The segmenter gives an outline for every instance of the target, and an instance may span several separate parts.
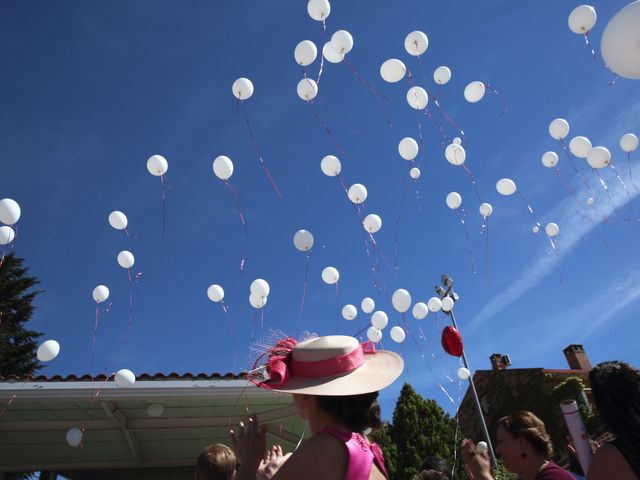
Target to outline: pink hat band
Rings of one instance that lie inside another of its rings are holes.
[[[360,367],[364,362],[364,353],[368,354],[375,353],[375,347],[372,342],[368,341],[360,344],[352,352],[323,360],[315,361],[298,361],[294,359],[290,365],[291,375],[299,377],[312,378],[325,377],[348,373]]]

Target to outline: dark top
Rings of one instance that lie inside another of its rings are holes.
[[[553,461],[549,461],[543,470],[541,470],[535,478],[535,480],[575,480],[575,477],[566,470],[557,465]]]
[[[617,448],[628,464],[636,476],[636,477],[640,478],[640,453],[639,449],[630,447],[629,445],[623,442],[619,438],[610,442],[610,444]]]

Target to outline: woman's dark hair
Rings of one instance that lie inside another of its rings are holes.
[[[519,411],[503,417],[499,420],[498,425],[504,429],[515,438],[525,438],[537,453],[549,461],[553,453],[553,446],[544,424],[538,417],[531,412],[527,411]]]
[[[589,376],[591,391],[599,414],[611,431],[617,435],[620,441],[635,449],[640,448],[640,371],[627,363],[618,361],[607,361],[599,364],[590,371]]]
[[[414,480],[450,480],[451,477],[437,470],[423,470],[414,477]]]
[[[378,391],[359,395],[343,396],[316,396],[317,401],[319,406],[350,430],[356,432],[361,433],[368,428],[377,428],[381,426],[380,413],[380,409],[376,400],[378,396]]]
[[[420,468],[423,473],[426,471],[436,471],[442,473],[446,479],[451,479],[451,468],[447,462],[443,458],[435,456],[427,456],[424,460]],[[433,478],[439,478],[438,476]],[[426,478],[431,478],[429,477],[423,477]]]

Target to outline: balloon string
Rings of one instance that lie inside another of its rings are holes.
[[[564,188],[574,199],[577,204],[581,207],[581,204],[574,191],[571,187],[565,180],[561,173],[559,168],[557,166],[553,168],[553,171],[559,179]],[[588,215],[583,213],[581,209],[581,214],[593,224],[594,222],[592,218]]]
[[[229,316],[229,309],[222,299],[220,302],[222,309],[226,317],[229,327],[232,339],[233,352],[234,358],[234,373],[236,372],[237,366],[237,348],[235,332],[235,328],[233,319]]]
[[[347,129],[351,131],[352,134],[356,135],[360,135],[364,133],[362,130],[355,128],[346,121],[342,120],[341,122],[343,126]],[[316,97],[320,102],[326,111],[329,112],[331,111],[329,107],[329,105],[323,97],[319,94]]]
[[[339,327],[339,311],[340,313],[339,304],[339,283],[337,280],[335,284],[336,290],[336,333],[338,333]]]
[[[426,106],[423,110],[426,117],[434,123],[439,130],[441,141],[442,147],[444,148],[446,144],[449,140],[449,138],[444,129],[441,123],[434,117]]]
[[[327,133],[334,144],[339,150],[342,154],[349,158],[350,157],[346,151],[345,151],[340,143],[330,129],[327,124],[319,115],[314,109],[313,114],[318,122],[321,128]],[[313,105],[313,101],[308,101],[309,104]]]
[[[519,197],[525,204],[526,205],[529,212],[532,216],[538,225],[539,225],[538,219],[530,203],[520,191],[521,190],[516,190],[516,192]]]
[[[608,84],[609,87],[613,86],[617,81],[619,77],[619,75],[615,74],[612,80],[609,81]]]
[[[160,175],[161,185],[162,207],[162,240],[164,240],[165,236],[166,214],[166,202],[165,183],[164,174]]]
[[[502,95],[490,84],[486,82],[485,86],[489,91],[497,96],[502,104],[503,108],[503,109],[499,116],[500,117],[508,112],[508,106]]]
[[[319,84],[323,72],[324,64],[324,56],[321,52],[320,56],[321,58],[319,70],[316,81],[316,84],[320,85]],[[305,76],[306,78],[306,73]]]
[[[571,154],[564,141],[564,139],[559,139],[560,143],[574,171],[588,191],[593,195],[593,191],[589,184],[579,172],[573,161],[573,155]],[[606,191],[606,186],[605,189]]]
[[[482,228],[484,229],[485,237],[485,273],[489,286],[491,282],[489,274],[489,264],[488,260],[489,256],[489,217],[484,217]]]
[[[467,246],[468,251],[470,256],[471,266],[471,270],[473,274],[476,274],[475,263],[473,252],[467,227],[466,224],[466,213],[463,207],[461,207],[460,220],[461,224],[462,224]]]
[[[308,274],[309,264],[311,252],[307,250],[305,261],[305,267],[304,282],[301,301],[300,306],[297,325],[297,332],[300,331],[302,315],[303,311],[306,293],[307,288],[308,284]]]
[[[398,251],[399,235],[399,231],[400,223],[406,199],[408,186],[407,184],[408,172],[403,179],[403,193],[401,198],[401,202],[399,212],[395,224],[394,247],[394,269],[398,270],[399,267],[398,262]]]
[[[92,372],[93,372],[94,362],[94,358],[96,342],[97,333],[99,320],[99,306],[97,301],[96,303],[95,316],[93,336],[92,342],[91,359],[90,363],[91,371]]]
[[[377,97],[378,97],[380,106],[386,121],[390,128],[392,124],[388,113],[384,105],[384,101],[388,101],[388,97],[382,94],[355,69],[347,60],[345,55],[342,62],[359,81]]]
[[[421,357],[425,358],[421,348],[417,339],[413,332],[409,326],[408,322],[407,322],[405,313],[403,311],[402,316],[402,321],[406,330],[411,336]]]
[[[282,199],[282,194],[277,184],[271,174],[263,158],[261,150],[258,144],[256,139],[243,103],[242,100],[238,100],[241,109],[244,117],[246,126],[248,131],[253,145],[264,173],[272,185],[274,189],[277,194],[279,199]]]
[[[9,399],[2,411],[0,411],[0,416],[4,415],[7,410],[8,410],[10,406],[13,402],[17,396],[17,394],[13,394]]]
[[[600,183],[604,189],[615,213],[616,214],[618,213],[617,209],[613,201],[611,194],[607,185],[600,175],[597,169],[593,169],[594,172],[598,178]]]
[[[471,171],[466,165],[464,162],[461,166],[462,166],[471,182],[473,186],[478,199],[479,203],[482,204],[482,201],[475,177]]]
[[[245,235],[248,239],[248,230],[244,214],[240,206],[239,201],[241,195],[233,187],[228,180],[224,180],[224,183],[227,188],[232,199],[237,212],[240,218],[243,229],[244,229]]]
[[[91,402],[95,402],[99,395],[100,395],[106,384],[110,378],[115,376],[115,372],[107,376],[102,384],[97,390],[94,396],[93,391],[93,376],[92,379],[92,389]]]
[[[596,59],[596,55],[595,50],[591,44],[588,37],[590,31],[583,33],[583,35],[584,39],[587,46],[591,51],[592,56],[594,59],[595,60]]]
[[[609,165],[613,170],[617,179],[622,186],[625,192],[627,198],[628,214],[628,218],[625,219],[629,221],[636,220],[632,216],[631,201],[631,197],[627,187],[624,181],[612,161]]]
[[[422,212],[422,207],[421,200],[418,183],[417,179],[414,179],[414,184],[416,196],[416,200],[418,213],[420,215]]]

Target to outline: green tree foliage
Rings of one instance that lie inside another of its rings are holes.
[[[384,456],[385,462],[385,466],[390,478],[397,478],[397,468],[396,464],[397,454],[397,448],[391,437],[391,425],[387,422],[383,422],[380,428],[373,431],[369,436],[370,440],[376,443],[380,446]]]
[[[29,374],[42,367],[36,356],[37,340],[42,333],[26,329],[26,324],[30,319],[34,309],[33,300],[39,292],[33,288],[39,283],[38,278],[27,276],[28,269],[23,266],[24,261],[9,253],[4,259],[0,268],[0,375],[5,376],[12,374],[19,375]]]
[[[423,460],[426,456],[438,456],[443,458],[451,465],[454,460],[454,453],[457,448],[456,441],[456,421],[452,418],[439,406],[435,400],[425,399],[420,395],[408,384],[404,384],[393,414],[393,423],[390,429],[390,437],[396,448],[396,458],[394,459],[396,474],[394,478],[411,480],[418,471]]]

